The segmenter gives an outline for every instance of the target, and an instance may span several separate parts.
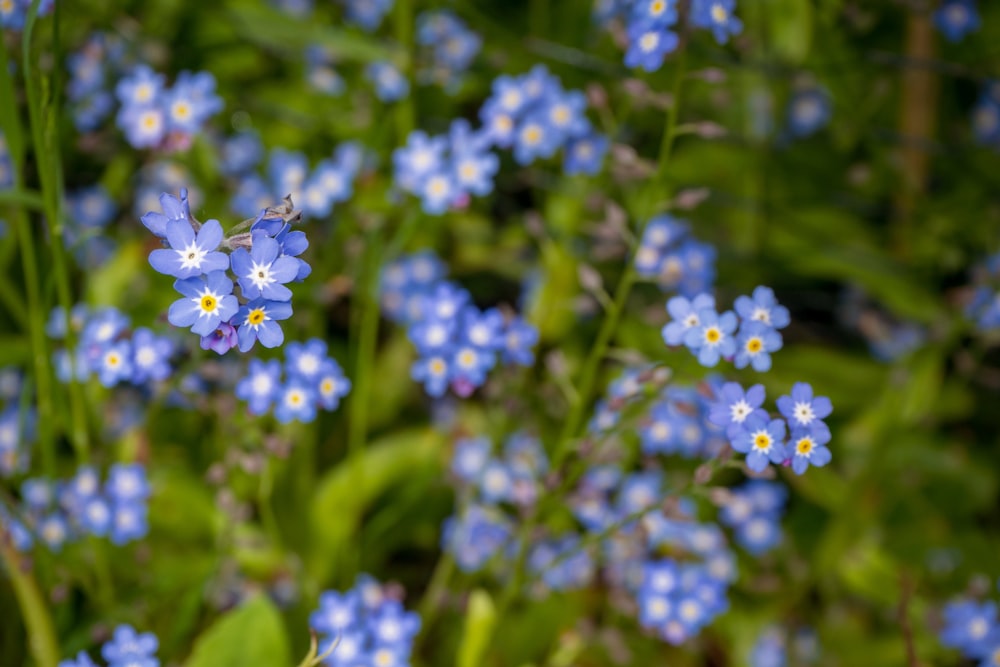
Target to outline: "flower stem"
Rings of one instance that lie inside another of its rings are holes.
[[[60,659],[60,652],[51,615],[41,592],[33,576],[22,569],[19,557],[7,540],[5,535],[0,535],[0,555],[21,609],[29,640],[29,649],[38,667],[55,667]]]

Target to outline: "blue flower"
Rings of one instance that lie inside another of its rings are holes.
[[[38,522],[37,532],[40,539],[52,552],[59,552],[70,536],[68,523],[61,513],[53,513],[41,518]]]
[[[829,122],[831,115],[831,100],[825,90],[818,88],[813,88],[796,92],[789,103],[788,120],[790,133],[795,137],[806,137],[816,132]]]
[[[789,325],[790,317],[788,309],[779,305],[771,288],[759,285],[752,293],[752,297],[742,296],[738,297],[734,304],[735,311],[742,319],[757,321],[775,329],[782,329]]]
[[[305,423],[312,422],[316,416],[316,399],[314,391],[297,378],[293,378],[282,388],[277,399],[277,405],[275,409],[275,418],[282,423],[288,423],[295,420]]]
[[[700,323],[685,332],[683,342],[692,352],[697,352],[699,363],[707,367],[712,367],[716,365],[721,357],[730,357],[736,352],[736,344],[732,335],[737,327],[737,319],[734,313],[727,311],[720,315],[710,308],[705,308],[695,312]]]
[[[171,304],[168,313],[168,321],[176,327],[191,327],[191,331],[202,336],[209,336],[222,322],[227,321],[235,315],[239,308],[239,302],[232,293],[234,285],[224,271],[213,271],[205,276],[174,281],[174,288],[184,296]]]
[[[780,350],[782,346],[782,338],[780,334],[768,325],[757,321],[744,321],[737,337],[737,350],[734,360],[735,368],[745,368],[749,363],[756,371],[765,372],[771,368],[771,362],[770,353]]]
[[[823,422],[816,421],[808,427],[800,429],[793,429],[788,446],[788,454],[792,461],[792,467],[796,474],[802,475],[809,466],[821,467],[830,462],[832,455],[826,445],[831,439],[830,431]]]
[[[582,136],[590,131],[590,124],[585,115],[587,104],[586,98],[581,91],[552,91],[545,100],[544,113],[549,129],[560,136],[560,144],[570,138]]]
[[[765,390],[763,385],[757,384],[744,391],[738,383],[730,382],[723,385],[716,393],[717,400],[711,404],[708,418],[710,422],[726,429],[730,438],[734,437],[748,417],[755,415],[766,419],[767,413],[761,407],[765,399]]]
[[[451,464],[451,472],[460,480],[467,483],[477,483],[481,478],[484,469],[490,459],[492,445],[488,438],[479,437],[477,438],[462,438],[456,442]]]
[[[130,661],[136,661],[146,667],[146,663],[140,661],[148,660],[154,656],[159,647],[158,640],[154,634],[150,633],[138,634],[132,626],[126,625],[120,625],[114,630],[113,638],[102,646],[101,653],[105,660],[113,665],[124,664],[131,666]],[[159,665],[158,661],[153,661],[153,665]]]
[[[215,93],[216,83],[214,76],[208,72],[185,72],[180,73],[170,91],[166,93],[164,103],[168,116],[168,126],[172,130],[190,134],[196,133],[209,118],[223,109],[222,99]]]
[[[494,184],[493,180],[499,168],[499,157],[488,151],[486,137],[472,133],[466,121],[460,119],[453,122],[450,133],[451,156],[454,181],[460,189],[481,196],[487,195],[493,190]]]
[[[166,224],[166,236],[170,249],[156,249],[149,254],[149,262],[154,269],[160,273],[185,279],[211,272],[224,271],[229,268],[229,257],[224,253],[216,251],[223,239],[223,232],[218,220],[208,220],[197,233],[187,220],[169,220]]]
[[[112,387],[124,380],[128,380],[132,373],[132,349],[130,341],[122,340],[110,344],[101,351],[96,369],[101,384],[106,387]]]
[[[398,148],[393,152],[394,177],[396,181],[402,188],[411,192],[416,192],[427,178],[432,174],[441,172],[444,167],[444,155],[447,145],[444,137],[430,137],[424,132],[417,130],[410,134],[404,147]]]
[[[291,316],[292,312],[291,304],[286,301],[273,301],[257,298],[242,306],[237,313],[234,321],[238,324],[239,350],[247,353],[258,339],[265,348],[272,348],[280,346],[284,341],[283,331],[276,321],[286,319]]]
[[[562,143],[561,135],[551,125],[547,116],[541,113],[534,113],[525,118],[518,127],[515,134],[513,152],[514,158],[519,164],[524,165],[528,164],[539,158],[547,158],[552,156]]]
[[[677,48],[679,41],[677,34],[653,23],[636,22],[629,26],[628,33],[629,47],[625,56],[625,65],[632,68],[639,67],[647,71],[655,71],[661,67],[667,54],[673,51]]]
[[[448,360],[439,353],[428,357],[419,359],[412,364],[411,371],[411,376],[415,381],[422,382],[428,394],[434,397],[439,397],[444,394],[451,380],[453,372]]]
[[[378,28],[384,16],[392,7],[394,0],[345,0],[346,17],[349,21],[357,24],[364,29],[370,32]]]
[[[286,365],[288,374],[290,378],[303,380],[311,384],[318,382],[324,369],[323,364],[327,356],[327,344],[322,340],[313,338],[303,343],[290,343],[286,348]]]
[[[678,19],[676,0],[637,0],[632,7],[632,13],[635,21],[648,23],[653,25],[666,26],[670,26],[676,24]]]
[[[164,91],[165,77],[161,74],[155,73],[148,65],[137,65],[124,77],[117,82],[115,92],[121,104],[126,107],[150,107],[157,103],[159,96]]]
[[[138,385],[151,381],[162,381],[168,378],[172,371],[169,361],[175,347],[170,339],[158,337],[149,329],[140,327],[134,330],[132,337],[132,371],[131,382]]]
[[[511,363],[524,366],[531,366],[534,362],[534,348],[538,341],[539,336],[538,329],[522,318],[515,316],[507,322],[504,333],[504,340],[502,352],[502,358],[505,363]]]
[[[979,29],[980,25],[980,18],[974,0],[945,0],[934,13],[933,18],[935,24],[944,36],[951,42],[959,42],[968,34]]]
[[[252,246],[249,252],[243,248],[236,249],[232,254],[232,269],[237,278],[243,294],[247,299],[255,299],[259,297],[272,301],[289,301],[293,293],[284,284],[294,280],[298,274],[301,260],[281,255],[281,248],[278,241],[259,232],[253,234]]]
[[[221,148],[219,169],[224,175],[235,176],[247,174],[260,164],[263,158],[264,150],[260,137],[252,131],[243,131],[226,139]]]
[[[235,395],[248,403],[248,408],[251,414],[258,415],[266,414],[275,400],[280,389],[281,365],[277,360],[263,361],[256,359],[250,359],[247,376],[241,379],[236,386]]]
[[[700,326],[701,322],[698,313],[704,310],[715,310],[715,298],[710,294],[701,294],[690,300],[682,296],[673,297],[667,301],[666,309],[674,320],[664,326],[661,333],[664,341],[667,345],[675,346],[683,344],[686,334]]]
[[[405,98],[409,93],[409,82],[393,64],[388,62],[376,62],[370,64],[366,70],[366,77],[375,85],[376,95],[381,102],[394,102]]]
[[[329,411],[335,410],[339,404],[341,398],[348,394],[352,386],[351,382],[345,377],[340,365],[331,359],[327,359],[323,362],[319,376],[317,391],[317,396],[320,406]]]
[[[564,159],[564,173],[569,175],[581,174],[592,175],[599,173],[610,144],[608,138],[602,135],[594,133],[590,133],[572,139],[566,144]]]
[[[98,667],[85,651],[80,651],[75,659],[69,659],[61,661],[57,667]]]
[[[79,515],[78,519],[81,526],[86,532],[99,537],[107,536],[111,529],[113,521],[113,515],[111,507],[105,499],[99,496],[79,501]]]
[[[976,658],[984,658],[992,646],[993,636],[998,628],[997,617],[997,605],[992,602],[978,603],[964,600],[948,604],[944,610],[945,625],[940,634],[940,640],[944,645],[961,650],[968,656]]]
[[[99,185],[81,189],[67,195],[67,203],[73,222],[82,227],[95,228],[105,227],[113,218],[116,210],[115,204],[105,188]]]
[[[731,35],[736,35],[742,32],[743,24],[741,20],[734,15],[736,0],[693,0],[691,12],[691,24],[700,28],[711,29],[717,42],[721,44],[726,43]]]
[[[161,194],[159,199],[163,213],[149,212],[141,216],[141,221],[156,237],[166,238],[166,231],[167,223],[172,220],[187,221],[190,225],[191,217],[188,200],[188,191],[182,187],[179,198],[167,193]]]
[[[761,472],[768,466],[768,462],[779,464],[785,460],[786,454],[784,442],[786,430],[785,423],[781,418],[768,421],[765,417],[752,413],[744,422],[731,441],[734,451],[746,454],[747,467],[756,472]]]
[[[144,467],[140,464],[115,464],[111,466],[105,488],[106,494],[113,500],[120,503],[127,503],[147,499],[151,493]]]
[[[312,612],[309,619],[310,627],[318,632],[336,635],[346,631],[360,620],[361,609],[358,594],[354,591],[343,593],[332,591],[326,591],[319,596],[319,608]]]
[[[428,174],[417,188],[416,193],[420,196],[423,208],[426,213],[433,215],[441,215],[454,205],[460,193],[450,172],[443,171]]]
[[[376,646],[390,647],[407,651],[420,628],[420,618],[416,613],[406,612],[398,601],[388,599],[372,617],[370,621],[373,638]]]
[[[777,399],[777,406],[781,414],[786,418],[793,429],[810,426],[817,421],[825,418],[832,413],[832,404],[829,398],[820,396],[814,398],[811,384],[799,382],[794,385],[790,396],[783,396]]]
[[[163,141],[167,134],[167,127],[165,114],[159,107],[122,106],[115,121],[125,134],[128,141],[134,148],[151,148],[158,147]]]

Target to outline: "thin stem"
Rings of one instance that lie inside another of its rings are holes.
[[[33,30],[40,0],[34,0],[26,22],[22,44],[23,64],[35,158],[42,194],[53,262],[52,266],[58,298],[65,320],[67,349],[72,350],[76,348],[75,334],[70,320],[73,301],[67,259],[63,242],[63,228],[64,218],[62,210],[63,192],[62,171],[58,132],[58,95],[52,77],[46,78],[48,97],[44,98],[38,88],[40,81],[34,70],[31,45]],[[73,373],[69,382],[71,430],[71,438],[80,464],[89,461],[89,440],[83,387]],[[59,59],[58,47],[59,41],[58,25],[59,3],[55,4],[53,20],[53,58],[57,63]]]
[[[31,573],[23,570],[18,555],[13,549],[4,535],[0,534],[0,554],[20,607],[28,633],[30,651],[38,667],[56,667],[60,659],[60,652],[51,615],[37,583]]]
[[[428,637],[428,631],[441,612],[443,599],[449,582],[455,570],[455,562],[450,555],[444,553],[437,563],[427,588],[418,605],[417,610],[421,618],[422,631],[418,637],[418,643],[423,638]]]
[[[615,333],[636,278],[635,266],[629,261],[615,291],[613,301],[606,307],[606,313],[596,340],[585,362],[578,387],[578,395],[564,424],[553,460],[553,469],[558,470],[570,452],[571,446],[581,427],[590,404],[599,368]],[[666,190],[667,165],[676,139],[681,91],[686,71],[685,49],[679,54],[673,87],[673,102],[667,112],[656,174],[647,189],[645,216],[651,216],[655,210],[657,193]],[[646,223],[640,220],[639,238]]]
[[[46,309],[43,302],[38,264],[33,232],[24,208],[15,208],[13,212],[13,224],[16,234],[24,279],[28,318],[28,331],[32,349],[32,362],[36,379],[38,415],[38,431],[42,466],[46,475],[55,476],[55,445],[53,425],[52,378],[50,363],[50,352],[45,332],[44,314]],[[23,182],[23,144],[22,129],[14,96],[7,51],[0,46],[0,99],[6,104],[0,115],[4,122],[3,129],[11,147],[11,171],[14,190],[19,190]]]

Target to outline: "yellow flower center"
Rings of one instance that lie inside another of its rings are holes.
[[[204,295],[200,301],[200,306],[203,311],[210,312],[214,311],[216,307],[217,302],[214,296],[210,295]]]
[[[159,126],[159,121],[158,117],[154,114],[150,113],[151,114],[146,114],[143,118],[142,124],[145,129],[151,130]]]
[[[430,362],[430,369],[432,373],[436,375],[440,375],[444,373],[446,368],[444,362],[439,359],[435,359]]]
[[[181,120],[186,120],[190,115],[190,108],[188,104],[184,102],[179,102],[174,105],[173,109],[173,113],[175,117]]]
[[[640,48],[645,52],[649,52],[654,50],[658,44],[659,40],[659,36],[654,32],[646,32],[640,39]]]
[[[814,448],[814,444],[810,438],[804,437],[799,440],[796,444],[796,452],[800,455],[806,456],[810,454]]]
[[[537,144],[541,139],[542,133],[540,128],[536,125],[532,125],[524,130],[524,138],[527,143],[532,144]]]
[[[722,339],[722,334],[720,330],[716,327],[709,327],[705,332],[705,339],[708,343],[713,344],[717,343]]]
[[[329,379],[325,379],[321,384],[320,390],[323,394],[327,394],[332,393],[333,389],[333,382]]]
[[[770,448],[771,443],[771,439],[770,435],[764,432],[760,432],[755,435],[753,443],[754,449],[761,450],[766,450]]]
[[[563,106],[558,106],[553,112],[553,118],[557,124],[565,124],[569,121],[570,117],[570,113],[568,109]]]
[[[654,16],[658,16],[664,12],[666,8],[666,2],[663,0],[654,0],[650,7],[650,13]]]
[[[111,353],[107,355],[106,360],[107,365],[112,367],[116,367],[120,364],[120,360],[119,356],[115,353]]]
[[[748,353],[754,354],[759,353],[762,349],[763,345],[761,339],[757,337],[753,337],[748,340],[746,344],[746,349]]]
[[[247,317],[247,323],[251,325],[258,325],[262,323],[265,319],[265,312],[263,308],[258,308],[250,311]]]
[[[725,22],[728,18],[728,13],[724,7],[721,4],[715,3],[712,8],[711,13],[713,20],[717,23],[721,23]]]

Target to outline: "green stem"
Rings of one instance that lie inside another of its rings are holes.
[[[51,615],[41,592],[33,576],[28,572],[22,571],[18,555],[6,540],[6,536],[0,535],[0,554],[23,615],[28,637],[30,651],[38,667],[56,667],[60,659],[60,652]]]
[[[437,618],[442,608],[442,599],[455,569],[455,562],[450,555],[444,554],[438,561],[427,588],[418,605],[417,610],[421,618],[422,631],[418,637],[418,642],[429,635],[428,631]]]
[[[28,15],[22,39],[22,56],[35,158],[42,194],[49,240],[53,261],[52,265],[58,298],[66,324],[66,345],[69,350],[76,350],[75,333],[71,325],[70,314],[73,303],[72,291],[63,237],[63,190],[61,157],[59,151],[58,123],[59,113],[58,104],[59,96],[53,76],[45,78],[44,82],[48,84],[47,97],[37,88],[43,80],[35,74],[31,45],[40,0],[34,0]],[[82,386],[74,374],[69,382],[71,430],[71,438],[80,464],[89,461],[89,432],[87,426],[85,402]],[[55,4],[53,20],[53,61],[59,62],[59,3]]]
[[[606,307],[606,313],[597,337],[584,364],[576,398],[573,402],[570,413],[563,426],[553,460],[553,469],[558,471],[570,452],[572,444],[580,429],[590,405],[598,371],[616,331],[629,296],[636,279],[634,264],[630,261],[627,265],[614,294],[613,301]],[[672,104],[667,112],[657,168],[654,178],[647,187],[646,209],[643,213],[647,219],[655,212],[657,193],[667,191],[667,168],[676,138],[681,93],[686,71],[685,49],[679,53],[674,81]],[[640,238],[647,221],[640,220],[638,234]]]
[[[39,269],[33,234],[27,214],[22,207],[13,210],[13,224],[17,238],[25,285],[28,317],[28,331],[32,349],[32,362],[36,378],[38,414],[38,431],[42,466],[46,475],[55,476],[55,443],[53,425],[52,377],[50,363],[51,358],[45,331],[44,315],[46,311],[42,298]],[[14,191],[22,188],[23,147],[22,128],[20,122],[10,74],[8,55],[5,49],[0,46],[0,97],[4,107],[0,112],[0,118],[5,123],[3,128],[11,149],[11,169]]]
[[[401,65],[401,72],[408,81],[412,92],[397,103],[394,110],[399,145],[403,144],[415,127],[416,115],[413,90],[414,86],[414,40],[415,24],[412,0],[396,0],[394,12],[394,26],[395,38],[403,52],[403,61]]]

